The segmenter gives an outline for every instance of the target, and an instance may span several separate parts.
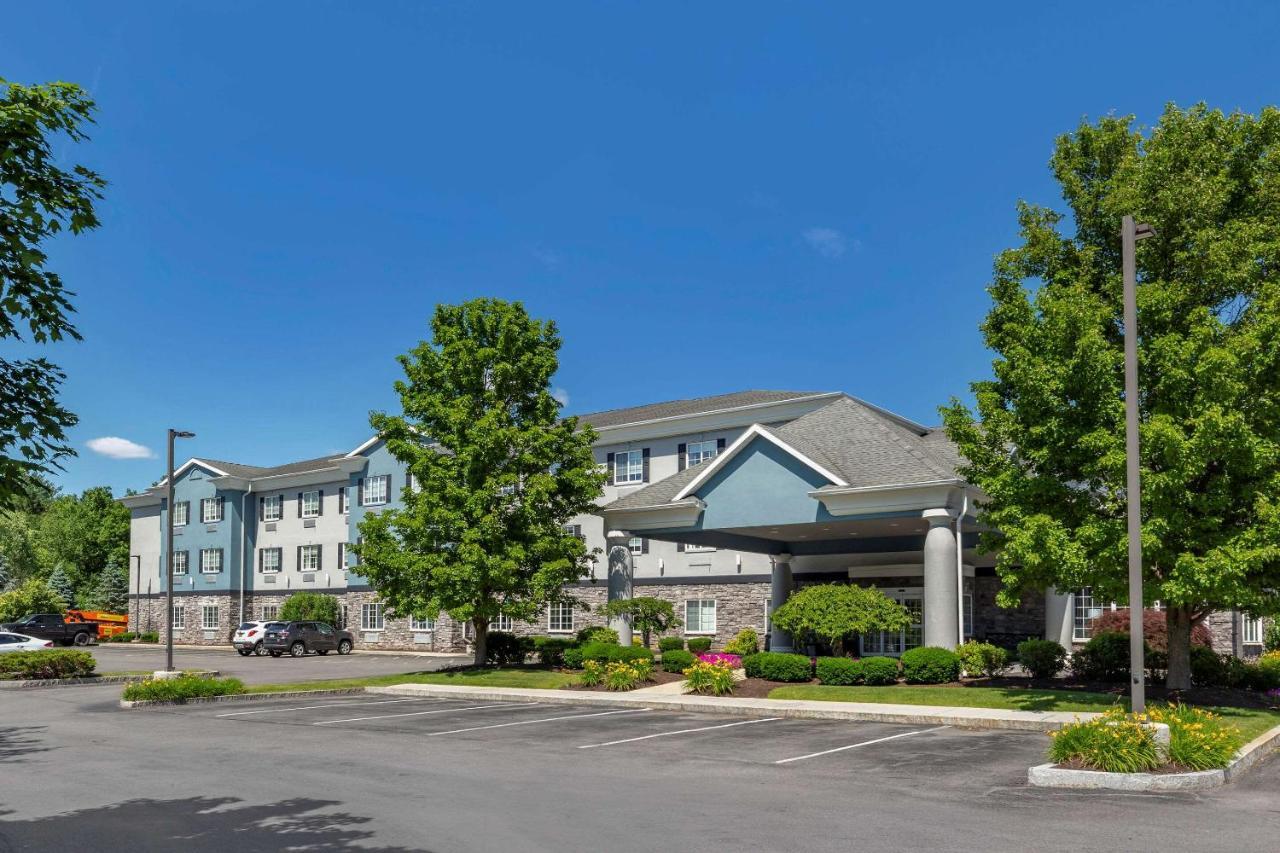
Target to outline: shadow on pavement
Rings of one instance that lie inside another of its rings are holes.
[[[35,735],[46,730],[45,726],[12,726],[8,727],[0,727],[0,762],[13,763],[22,761],[24,756],[34,753],[48,751],[51,747],[43,746],[41,741]]]
[[[87,839],[91,849],[196,853],[298,850],[315,851],[367,851],[371,853],[430,853],[423,848],[366,846],[375,833],[367,826],[372,819],[343,812],[319,812],[323,809],[341,804],[336,801],[299,798],[230,808],[241,801],[235,798],[194,797],[185,799],[138,799],[39,818],[13,820],[8,817],[13,812],[0,812],[0,853],[12,850],[55,850],[76,847],[84,850]]]

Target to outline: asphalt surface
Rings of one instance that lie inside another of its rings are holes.
[[[323,656],[312,654],[301,658],[260,656],[242,657],[229,646],[222,648],[175,648],[173,665],[180,669],[197,669],[218,670],[224,675],[240,678],[247,684],[277,683],[372,676],[420,671],[433,671],[470,662],[469,656],[444,657],[408,654],[355,652],[344,657],[333,653]],[[95,656],[98,672],[153,671],[165,667],[165,647],[140,644],[103,644],[84,648]]]
[[[1211,793],[1150,796],[1032,789],[1024,786],[1026,767],[1043,759],[1043,735],[869,723],[729,718],[703,714],[425,699],[368,695],[126,711],[117,708],[118,688],[95,686],[0,693],[0,825],[0,850],[248,851],[648,851],[1051,850],[1270,851],[1280,827],[1280,761],[1272,759],[1232,786]]]

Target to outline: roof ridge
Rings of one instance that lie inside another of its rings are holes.
[[[890,439],[942,477],[955,477],[955,472],[948,469],[932,454],[908,441],[905,436],[890,428],[889,424],[894,422],[867,407],[863,406],[864,410],[871,412],[878,427],[883,430]],[[909,433],[916,438],[920,437],[899,424],[894,423],[902,432]]]
[[[756,389],[752,388],[691,397],[678,398],[580,413],[573,415],[580,419],[630,410],[685,403],[690,403],[720,398],[751,394],[785,394],[793,396],[782,399],[798,399],[832,393],[825,391],[796,391],[780,389]]]

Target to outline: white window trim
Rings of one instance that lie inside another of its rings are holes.
[[[302,491],[302,500],[301,517],[305,519],[310,518],[315,518],[321,516],[321,498],[319,490]],[[314,496],[315,503],[313,512],[308,510],[308,502]]]
[[[640,484],[644,483],[644,472],[643,449],[615,451],[612,476],[614,485],[622,486]],[[619,478],[619,463],[623,458],[627,458],[626,479]],[[638,461],[633,465],[631,461],[633,456]]]
[[[262,567],[261,572],[264,574],[277,574],[282,571],[283,563],[283,549],[280,547],[268,547],[260,549],[264,555],[260,563]],[[274,553],[276,556],[276,565],[273,567],[268,567],[265,554]]]
[[[283,495],[270,495],[264,497],[263,508],[263,522],[267,523],[280,521],[283,516]],[[274,507],[274,515],[271,514],[272,507]]]
[[[435,629],[435,619],[420,619],[410,616],[410,631],[413,633],[433,633]]]
[[[216,497],[212,498],[202,498],[200,504],[201,524],[215,524],[223,521],[223,502]],[[215,512],[215,517],[211,519],[206,517],[205,510],[207,506],[213,508]]]
[[[499,614],[490,626],[491,630],[506,632],[512,632],[514,629],[514,621],[511,617]],[[504,626],[505,619],[505,628]]]
[[[208,631],[219,630],[220,610],[218,605],[201,605],[201,630]],[[214,618],[214,624],[208,625],[208,614],[212,610]]]
[[[686,467],[692,467],[715,458],[718,454],[718,442],[715,438],[710,440],[691,441],[686,443],[685,448],[685,461]],[[698,461],[695,462],[690,459],[692,448],[698,447]],[[704,453],[702,448],[710,447],[710,453]]]
[[[718,625],[718,604],[716,598],[693,598],[684,600],[683,607],[683,613],[685,624],[684,635],[689,636],[716,636]],[[694,631],[688,629],[688,607],[691,602],[698,602],[701,614],[703,602],[711,602],[712,624],[711,630],[701,629]]]
[[[629,553],[633,556],[641,556],[643,553],[643,537],[631,537],[628,541],[628,547]]]
[[[547,618],[548,632],[556,634],[569,634],[574,633],[575,627],[575,618],[572,604],[565,602],[558,602],[548,605],[547,611]],[[553,617],[558,609],[567,607],[569,616],[569,628],[560,628],[552,627],[553,623]]]
[[[385,611],[380,603],[374,602],[361,604],[361,631],[367,633],[382,632],[386,630],[385,625]],[[366,609],[369,608],[377,608],[377,613],[382,627],[366,627],[366,613],[373,612]]]
[[[365,506],[377,506],[384,505],[390,502],[390,475],[385,474],[383,475],[374,475],[364,479],[362,495],[362,504]],[[381,500],[372,500],[370,497],[370,487],[376,481],[383,483],[382,494]]]
[[[1259,645],[1263,644],[1265,637],[1265,627],[1262,617],[1252,618],[1242,614],[1242,628],[1241,632],[1242,640],[1242,644],[1249,645]]]
[[[301,546],[298,570],[307,573],[313,573],[319,570],[319,566],[322,553],[321,545],[317,544],[306,544]],[[312,567],[308,567],[308,556],[314,556],[314,563]]]
[[[222,549],[214,548],[200,549],[200,572],[202,575],[209,574],[218,574],[222,573],[224,569],[223,560],[223,553]],[[218,554],[218,568],[212,570],[206,568],[205,557],[207,553]]]
[[[175,551],[173,554],[173,563],[174,561],[173,572],[174,576],[187,576],[189,573],[189,551]],[[178,569],[179,555],[181,555],[182,567],[180,571]]]
[[[1106,608],[1105,605],[1099,604],[1092,594],[1085,595],[1086,588],[1074,590],[1072,597],[1072,641],[1078,643],[1085,643],[1091,638],[1093,622],[1097,619]],[[1090,624],[1081,630],[1078,614],[1082,607],[1082,602],[1086,597],[1089,602],[1089,611],[1097,614],[1087,617]]]
[[[267,622],[274,621],[278,621],[279,609],[280,605],[268,605],[264,604],[261,609],[262,621]]]
[[[190,519],[190,501],[175,501],[174,506],[174,527],[188,526]],[[178,515],[177,508],[182,507],[184,511],[182,520],[178,520]]]
[[[174,604],[171,610],[170,619],[170,630],[185,630],[185,605],[178,605]],[[180,620],[175,618],[175,616],[181,616]]]

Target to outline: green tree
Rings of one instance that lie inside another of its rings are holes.
[[[320,621],[335,627],[339,624],[340,607],[337,597],[328,594],[312,592],[299,592],[291,595],[283,602],[278,615],[280,621]]]
[[[0,340],[30,340],[40,345],[80,336],[70,320],[72,292],[66,290],[59,275],[48,268],[42,244],[66,229],[76,234],[99,226],[94,206],[106,184],[100,176],[81,165],[63,169],[53,149],[55,140],[85,141],[85,127],[92,123],[95,104],[80,87],[67,83],[23,86],[0,79],[0,214]],[[34,475],[60,468],[60,460],[75,453],[66,442],[65,430],[77,422],[76,416],[58,403],[58,390],[66,374],[45,358],[14,359],[0,358],[0,509],[21,503]]]
[[[607,617],[629,616],[632,627],[641,631],[643,645],[648,649],[652,632],[662,632],[681,626],[682,622],[677,616],[671,602],[652,597],[637,597],[628,599],[616,599],[607,603],[601,612]]]
[[[1134,128],[1132,118],[1106,118],[1058,138],[1050,164],[1068,206],[1067,214],[1024,203],[1019,206],[1021,244],[998,255],[989,291],[994,304],[981,329],[995,356],[992,379],[973,383],[977,415],[956,400],[943,412],[948,432],[968,461],[961,472],[985,492],[983,548],[997,551],[1002,604],[1012,606],[1026,590],[1092,588],[1096,597],[1127,602],[1122,296],[1120,222],[1126,213],[1155,226],[1156,236],[1137,244],[1142,494],[1145,595],[1167,606],[1169,640],[1168,685],[1181,690],[1190,686],[1190,630],[1214,609],[1239,607],[1255,613],[1275,613],[1280,574],[1280,208],[1280,109],[1227,115],[1200,105],[1184,111],[1170,105],[1147,133]]]
[[[97,576],[111,563],[127,565],[129,549],[130,511],[115,499],[109,486],[86,489],[80,496],[64,495],[55,498],[38,518],[39,537],[46,565],[65,565],[76,587],[82,589],[91,588],[97,581]]]
[[[876,589],[852,584],[834,583],[806,586],[791,595],[785,603],[774,611],[771,617],[771,625],[796,637],[811,635],[832,645],[837,655],[842,654],[844,640],[848,635],[900,629],[910,624],[910,616],[906,609]]]
[[[59,595],[51,589],[44,580],[37,578],[29,578],[21,584],[0,595],[0,622],[12,622],[28,614],[39,613],[63,613],[66,609]]]
[[[0,510],[0,554],[4,559],[12,581],[16,583],[29,577],[45,574],[47,571],[39,541],[39,536],[35,525],[39,520],[25,513]]]
[[[65,566],[59,565],[53,571],[47,580],[48,587],[62,600],[64,609],[75,606],[77,597],[75,587]]]
[[[89,605],[95,609],[113,612],[124,612],[128,606],[129,582],[128,571],[116,562],[110,562],[99,575],[89,598]]]
[[[441,610],[475,625],[475,663],[484,665],[488,625],[498,614],[529,621],[551,602],[577,602],[563,587],[588,574],[590,555],[583,541],[564,528],[574,516],[590,511],[601,494],[604,476],[592,456],[593,431],[573,418],[562,419],[548,385],[557,369],[561,340],[554,323],[531,319],[522,304],[481,298],[462,305],[438,305],[431,324],[433,337],[399,358],[407,378],[396,383],[403,414],[372,413],[371,422],[392,455],[407,466],[419,488],[403,491],[403,507],[367,514],[359,527],[364,541],[356,547],[362,570],[394,612],[435,617]]]

